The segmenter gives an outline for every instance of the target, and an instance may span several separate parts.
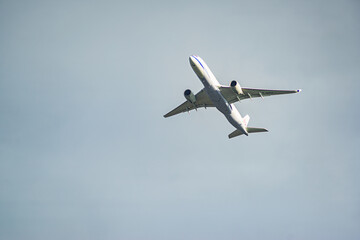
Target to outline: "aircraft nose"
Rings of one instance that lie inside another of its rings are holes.
[[[191,56],[190,55],[189,60],[190,64],[193,66],[195,66],[194,58]]]

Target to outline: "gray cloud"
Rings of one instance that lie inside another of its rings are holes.
[[[171,2],[64,1],[0,2],[0,111],[0,239],[220,239],[358,239],[360,218],[359,165],[359,125],[360,115],[358,102],[360,49],[359,4],[355,1],[318,1],[298,2],[281,1]],[[227,140],[227,136],[233,129],[223,116],[212,108],[165,119],[161,116],[185,100],[181,94],[187,88],[197,91],[202,87],[189,65],[187,57],[197,53],[206,61],[223,85],[236,78],[242,86],[287,89],[303,88],[302,94],[245,101],[237,105],[241,114],[250,114],[252,126],[269,128],[269,133]]]

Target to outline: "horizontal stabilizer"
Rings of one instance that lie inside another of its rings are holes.
[[[252,127],[248,127],[246,128],[248,133],[253,133],[264,132],[268,132],[268,130],[263,128],[256,128]],[[230,138],[232,138],[243,134],[244,133],[240,130],[236,129],[236,130],[232,132],[232,133],[227,136]]]
[[[250,133],[264,132],[268,132],[268,130],[264,128],[257,128],[251,127],[247,127],[247,132]]]

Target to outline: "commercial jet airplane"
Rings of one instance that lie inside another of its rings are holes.
[[[244,134],[248,136],[249,133],[268,132],[268,129],[260,128],[248,127],[248,123],[250,118],[247,114],[243,119],[234,105],[235,102],[250,98],[270,96],[273,95],[297,93],[302,90],[275,90],[246,88],[242,88],[238,82],[234,80],[230,83],[230,86],[224,86],[219,83],[205,62],[198,56],[194,55],[189,57],[190,64],[196,74],[205,87],[195,95],[190,89],[185,90],[184,95],[187,101],[185,102],[168,113],[164,115],[165,118],[184,112],[185,112],[202,107],[216,107],[236,129],[227,136],[231,138]]]

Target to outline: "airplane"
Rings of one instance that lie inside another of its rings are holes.
[[[229,138],[233,138],[245,134],[247,137],[249,133],[268,132],[268,130],[264,128],[260,128],[248,127],[248,123],[250,119],[249,115],[245,115],[244,119],[234,105],[235,102],[251,98],[270,96],[275,95],[297,93],[301,92],[301,89],[295,90],[274,90],[266,89],[244,88],[235,80],[231,81],[230,86],[224,86],[220,84],[205,62],[197,55],[193,55],[189,57],[190,65],[204,86],[204,88],[194,95],[194,93],[189,89],[185,90],[184,94],[186,101],[171,111],[164,115],[165,118],[184,112],[188,112],[194,109],[212,107],[216,107],[236,129],[236,130],[228,135]]]

